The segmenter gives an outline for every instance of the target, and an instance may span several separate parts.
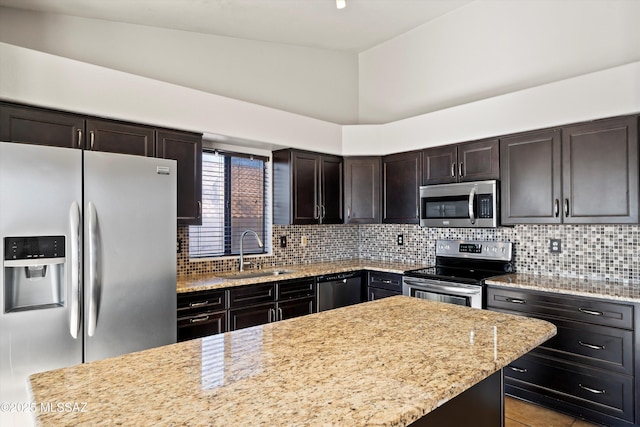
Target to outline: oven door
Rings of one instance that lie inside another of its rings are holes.
[[[498,199],[497,180],[425,186],[420,187],[420,225],[430,227],[497,227],[497,206]]]
[[[483,294],[483,287],[480,285],[473,285],[435,280],[420,278],[405,277],[403,279],[403,295],[436,301],[466,306],[474,308],[482,308]]]

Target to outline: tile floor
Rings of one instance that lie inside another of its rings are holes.
[[[520,400],[505,396],[505,427],[597,427],[597,425],[535,405]]]

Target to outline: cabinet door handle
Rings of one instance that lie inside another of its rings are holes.
[[[463,164],[465,163],[461,162],[460,162],[458,167],[459,171],[458,175],[460,176],[458,177],[462,177],[464,176],[463,171]]]
[[[204,316],[196,318],[192,318],[190,319],[190,323],[196,323],[203,322],[209,320],[210,316],[209,315],[205,315],[207,316]]]
[[[197,210],[197,214],[196,218],[201,218],[202,212],[202,203],[201,201],[197,201],[196,204]]]
[[[277,320],[284,320],[283,311],[281,307],[279,307],[278,309],[279,319]]]
[[[511,303],[522,304],[526,304],[526,300],[525,299],[513,298],[506,298],[506,301]]]
[[[202,302],[193,302],[189,304],[189,307],[199,307],[204,306],[210,303],[208,302],[210,301],[204,301]]]
[[[597,350],[604,350],[606,346],[602,345],[596,345],[587,343],[580,341],[578,341],[579,345],[592,349]]]
[[[557,217],[559,216],[559,199],[555,199],[554,204],[554,216]]]
[[[320,205],[321,207],[321,217],[323,220],[326,216],[326,209],[324,205]]]
[[[607,391],[603,389],[603,390],[594,389],[583,385],[582,384],[578,384],[578,385],[580,388],[595,394],[605,394],[606,392]]]
[[[93,150],[94,148],[95,137],[95,133],[94,131],[90,131],[90,149]]]
[[[451,177],[455,177],[456,162],[455,164],[455,162],[451,164]]]
[[[78,141],[77,143],[78,147],[78,148],[82,148],[82,131],[81,129],[77,129]]]
[[[603,312],[599,311],[592,310],[586,309],[580,307],[578,310],[583,313],[595,316],[603,316],[604,314]]]
[[[349,206],[347,209],[347,218],[350,218],[351,216],[350,211],[351,213],[351,209]]]
[[[565,217],[569,217],[569,200],[567,197],[564,202],[564,211]]]
[[[319,220],[319,213],[320,209],[319,205],[315,205],[314,219]]]
[[[508,365],[507,367],[513,371],[521,373],[525,373],[528,372],[526,368],[521,368],[514,366]]]

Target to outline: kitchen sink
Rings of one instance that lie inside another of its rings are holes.
[[[288,270],[271,270],[269,271],[260,271],[240,272],[226,276],[224,277],[227,279],[234,279],[255,278],[277,276],[284,274],[292,273],[294,271]]]

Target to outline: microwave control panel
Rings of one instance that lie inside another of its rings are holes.
[[[480,218],[493,218],[494,215],[493,210],[493,194],[479,194],[477,197],[478,208],[477,217]]]

